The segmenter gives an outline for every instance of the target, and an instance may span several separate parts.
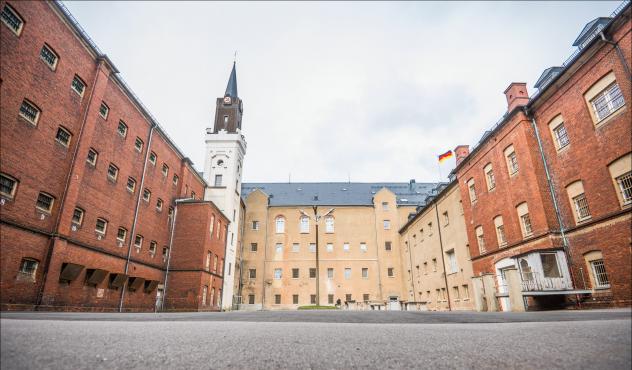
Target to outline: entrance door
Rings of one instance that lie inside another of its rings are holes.
[[[158,288],[157,290],[155,307],[155,311],[158,312],[162,310],[163,292],[163,288]]]
[[[401,310],[401,307],[399,302],[398,297],[394,296],[390,296],[392,297],[389,297],[388,308],[390,310]]]
[[[508,289],[506,275],[506,269],[515,267],[515,263],[513,259],[508,258],[500,261],[496,263],[497,287],[497,292],[500,294],[508,294]],[[504,297],[499,297],[499,301],[502,311],[509,311],[511,310],[509,298],[508,296]]]

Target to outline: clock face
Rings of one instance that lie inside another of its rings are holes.
[[[231,97],[228,97],[228,96],[224,98],[224,103],[226,104],[230,104],[231,102]]]

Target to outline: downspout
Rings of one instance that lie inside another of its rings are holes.
[[[134,213],[134,217],[131,230],[130,237],[128,244],[128,251],[125,264],[124,275],[128,274],[132,248],[132,244],[135,239],[139,210],[141,198],[143,190],[148,160],[151,150],[151,145],[156,124],[152,121],[148,138],[147,149],[142,172],[141,180]],[[123,308],[123,304],[127,282],[127,280],[121,290],[119,306],[119,312],[122,312]],[[163,300],[164,302],[164,295]]]
[[[378,301],[384,301],[385,307],[386,310],[386,302],[383,295],[383,288],[381,280],[382,275],[382,271],[380,265],[380,261],[379,254],[381,249],[378,243],[377,230],[378,230],[377,217],[377,213],[376,215],[377,209],[373,206],[374,210],[373,214],[374,218],[374,233],[376,249],[376,260],[378,271],[377,275],[378,279],[379,297]],[[397,207],[396,202],[394,207]],[[398,248],[399,246],[399,240],[398,242]]]
[[[407,233],[407,240],[406,240],[408,248],[409,260],[410,275],[411,279],[411,283],[413,294],[413,302],[417,301],[416,300],[416,294],[414,280],[414,271],[412,265],[412,246],[410,242],[410,233],[411,232]]]
[[[451,302],[448,283],[444,257],[444,250],[442,240],[441,227],[438,214],[438,199],[435,198],[435,211],[436,215],[437,227],[439,235],[440,246],[442,265],[444,271],[443,276],[444,274],[444,282],[446,287],[446,291],[448,304],[448,310],[451,311]]]
[[[161,305],[161,311],[164,311],[165,302],[167,293],[168,277],[170,265],[170,261],[172,252],[172,247],[177,217],[178,203],[184,199],[175,199],[174,215],[172,221],[170,238],[169,243],[167,259],[167,263],[166,267],[164,280],[163,295]]]
[[[524,110],[525,115],[530,119],[536,137],[541,158],[545,172],[548,186],[559,227],[560,233],[562,240],[563,248],[567,256],[567,265],[573,285],[575,284],[571,260],[572,258],[567,238],[565,232],[565,227],[562,218],[558,203],[557,203],[555,190],[553,184],[543,148],[536,121],[534,116],[530,115],[527,107],[525,105]]]
[[[270,206],[269,205],[270,201],[268,197],[268,203],[266,206],[266,213],[265,232],[265,236],[263,248],[264,257],[263,262],[264,262],[263,267],[262,290],[262,305],[261,309],[263,310],[265,308],[266,288],[266,275],[267,255],[268,233],[269,224],[269,220]]]
[[[606,43],[614,46],[615,49],[627,75],[628,79],[632,81],[632,74],[629,67],[619,46],[618,42],[613,42],[612,40],[608,40],[603,32],[601,30],[600,35],[601,39]]]
[[[86,123],[89,110],[93,97],[101,66],[103,63],[103,59],[98,59],[96,70],[89,97],[87,101],[80,129],[77,138],[77,143],[71,159],[70,165],[61,197],[59,211],[56,218],[52,236],[49,240],[49,244],[47,252],[46,261],[43,270],[42,284],[41,284],[36,301],[36,305],[39,306],[43,298],[44,290],[53,252],[54,242],[59,232],[59,226],[64,207],[68,189],[72,178],[73,167],[74,168],[82,137]]]

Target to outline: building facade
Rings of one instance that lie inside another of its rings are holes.
[[[474,306],[470,293],[471,289],[472,266],[460,192],[458,182],[454,181],[449,184],[441,184],[436,190],[436,195],[431,195],[424,206],[401,228],[400,233],[402,248],[403,282],[406,293],[406,309],[446,311],[444,310],[472,310]]]
[[[208,226],[198,222],[201,217],[187,210],[175,221],[179,198],[201,199],[207,186],[191,162],[175,145],[122,79],[113,64],[92,42],[61,3],[1,1],[0,52],[1,183],[0,194],[0,292],[2,309],[117,310],[152,311],[162,304],[167,267],[203,271],[205,258],[200,252],[196,263],[170,261],[170,251],[193,253],[195,248],[212,250],[214,258],[224,259],[224,254],[225,234],[218,240],[202,241],[195,246],[173,237],[173,230],[185,229],[208,233]],[[201,202],[199,206],[207,218],[215,217],[217,230],[224,228],[230,222],[209,202]],[[180,274],[173,274],[172,294],[202,295],[204,285],[201,280],[188,290],[174,289]],[[222,280],[223,275],[216,272],[215,279]]]
[[[426,197],[434,184],[411,183],[270,183],[244,184],[241,189],[245,197],[245,212],[241,261],[242,281],[240,295],[240,309],[291,309],[312,305],[337,305],[357,309],[385,308],[398,309],[407,298],[403,293],[401,244],[398,231],[407,218]]]
[[[508,104],[507,112],[496,126],[485,134],[472,152],[460,160],[455,170],[462,196],[474,275],[492,275],[499,298],[499,310],[522,310],[509,300],[507,273],[518,270],[520,293],[526,308],[561,307],[570,303],[581,305],[629,305],[631,300],[630,247],[632,242],[630,216],[632,201],[631,118],[629,105],[632,98],[630,69],[632,40],[629,2],[622,4],[611,17],[595,19],[584,28],[575,42],[576,52],[563,66],[546,69],[536,84],[537,95],[529,97],[524,83],[512,83],[505,92]]]

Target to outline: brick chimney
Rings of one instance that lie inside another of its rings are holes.
[[[508,112],[511,112],[514,108],[518,106],[522,106],[527,104],[529,100],[526,83],[512,82],[509,86],[504,92],[506,96],[507,101],[508,105]]]
[[[456,165],[458,166],[469,154],[469,145],[458,145],[454,150],[456,158]]]

